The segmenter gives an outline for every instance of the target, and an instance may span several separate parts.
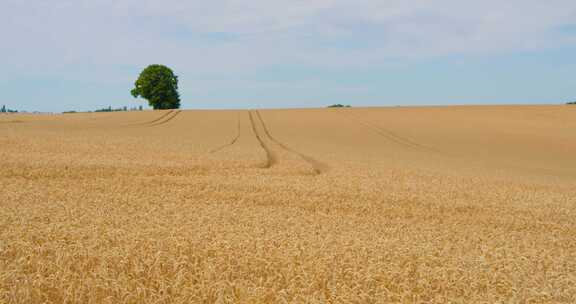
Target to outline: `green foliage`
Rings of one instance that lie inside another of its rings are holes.
[[[7,106],[3,105],[0,109],[0,113],[18,113],[18,111],[16,110],[12,110],[5,107]]]
[[[95,110],[92,112],[113,112],[132,111],[143,111],[143,106],[133,107],[128,108],[130,107],[125,106],[117,108],[113,108],[109,105],[108,107],[100,109]],[[61,112],[64,114],[83,113],[89,113],[93,111],[80,111],[70,110],[68,111]]]
[[[351,107],[350,105],[334,104],[327,107],[330,108],[338,108],[347,107]]]
[[[180,99],[178,91],[178,78],[169,67],[161,65],[150,65],[142,71],[135,83],[135,88],[130,92],[135,98],[140,96],[148,101],[150,106],[154,109],[174,109],[180,107]]]
[[[125,106],[117,108],[112,108],[110,105],[109,107],[95,110],[94,112],[113,112],[132,111],[141,111],[142,109],[142,107],[133,107],[129,109],[127,108],[129,107]]]
[[[110,107],[95,110],[94,112],[112,112],[113,110],[111,106],[108,106]]]
[[[567,102],[568,105],[576,105],[576,101],[572,101],[574,102]]]

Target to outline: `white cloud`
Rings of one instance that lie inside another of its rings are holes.
[[[388,58],[416,58],[456,54],[477,55],[555,47],[574,42],[573,38],[554,32],[556,28],[576,22],[576,2],[564,0],[538,1],[531,0],[485,1],[439,0],[434,1],[414,0],[410,1],[342,0],[225,0],[202,1],[168,0],[164,1],[140,0],[115,1],[111,0],[50,0],[4,0],[0,6],[0,34],[1,38],[0,63],[4,66],[11,66],[20,71],[63,68],[78,65],[142,65],[152,62],[175,64],[186,70],[213,73],[235,72],[278,64],[318,65],[322,66],[347,65],[357,66],[380,64]],[[234,39],[204,40],[212,33],[225,33]]]

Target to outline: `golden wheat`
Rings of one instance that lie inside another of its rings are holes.
[[[489,106],[469,107],[376,108],[243,111],[192,111],[0,116],[0,303],[576,303],[576,108],[556,106]]]

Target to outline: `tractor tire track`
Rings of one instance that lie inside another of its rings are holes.
[[[221,146],[211,150],[210,153],[215,153],[233,145],[237,142],[240,137],[241,133],[241,118],[239,113],[238,118],[237,127],[237,131],[236,135],[230,142],[225,144]]]
[[[417,149],[428,152],[447,155],[447,153],[433,147],[428,146],[423,144],[421,144],[410,139],[399,135],[372,122],[364,121],[369,125],[370,125],[375,129],[390,136],[391,137],[396,139],[399,141],[412,146]]]
[[[171,113],[174,115],[169,116],[165,119],[152,124],[148,124],[147,127],[150,127],[157,126],[165,124],[173,119],[181,113],[181,110],[178,110]]]
[[[154,124],[154,123],[159,121],[163,119],[167,116],[171,114],[175,110],[170,110],[165,113],[164,113],[157,118],[151,121],[149,121],[141,123],[133,124],[136,125],[141,125]]]
[[[252,129],[260,145],[265,152],[266,154],[266,161],[264,165],[262,166],[265,168],[269,168],[273,166],[273,165],[277,163],[277,156],[262,138],[257,129],[254,120],[253,115],[251,111],[248,112],[248,113]]]
[[[298,156],[311,166],[316,174],[320,174],[325,172],[329,170],[329,166],[309,156],[295,150],[287,146],[272,136],[270,132],[259,111],[255,111],[257,117],[261,124],[265,134],[271,141],[275,143],[282,148],[287,151],[297,155]]]
[[[364,120],[364,119],[351,113],[339,113],[361,124],[371,130],[378,135],[385,138],[390,141],[406,148],[423,152],[428,152],[447,155],[445,152],[439,150],[416,142],[412,140],[405,137],[399,135],[372,122]]]

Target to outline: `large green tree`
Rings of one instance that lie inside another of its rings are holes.
[[[147,67],[141,72],[135,83],[135,88],[130,92],[135,98],[140,96],[148,101],[150,106],[154,109],[175,109],[180,107],[180,99],[178,91],[178,78],[171,69],[166,66],[154,64]]]

